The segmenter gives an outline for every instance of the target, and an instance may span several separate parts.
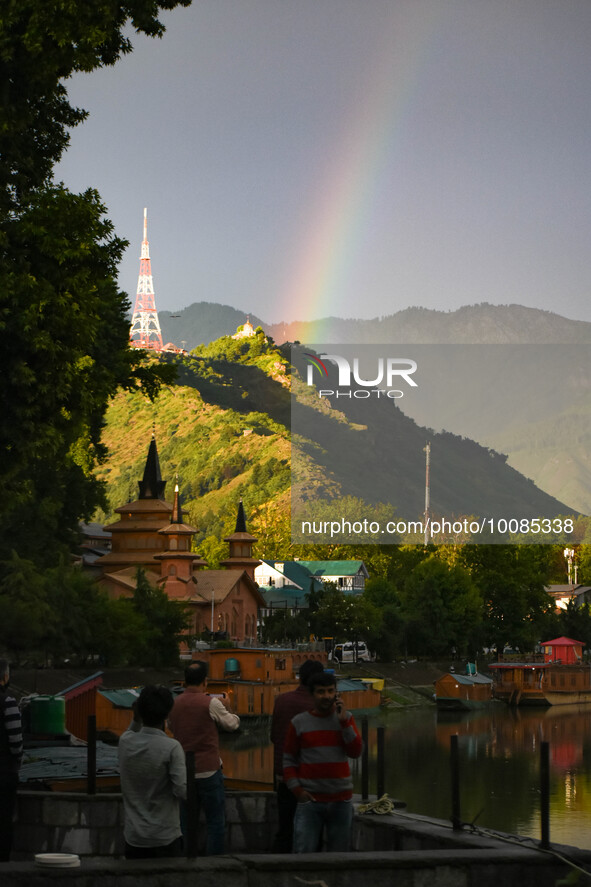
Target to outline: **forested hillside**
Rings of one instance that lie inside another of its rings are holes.
[[[448,516],[482,515],[502,517],[568,513],[568,507],[537,490],[534,484],[507,466],[505,458],[465,438],[422,428],[393,406],[369,421],[360,401],[332,404],[313,396],[299,384],[301,405],[297,415],[304,420],[304,440],[298,439],[298,484],[291,488],[291,371],[286,350],[278,349],[261,330],[253,338],[236,340],[228,336],[194,350],[190,355],[168,357],[178,368],[177,383],[167,387],[153,404],[137,392],[121,392],[110,406],[103,440],[110,454],[98,474],[106,483],[111,510],[136,496],[151,433],[156,434],[163,478],[167,480],[169,498],[177,474],[188,521],[199,529],[199,541],[205,539],[206,553],[215,560],[222,549],[219,540],[231,530],[239,498],[243,499],[252,530],[264,537],[258,554],[268,557],[284,556],[289,547],[289,501],[313,503],[322,498],[334,503],[346,498],[357,510],[384,505],[390,513],[413,520],[421,516],[424,499],[424,444],[430,438],[433,456],[432,489],[432,513]]]
[[[167,497],[172,498],[175,478],[178,474],[186,521],[200,529],[199,538],[212,537],[206,545],[208,556],[216,557],[216,541],[232,530],[239,499],[243,498],[246,511],[251,520],[260,512],[258,524],[267,520],[276,529],[278,514],[287,515],[289,510],[290,466],[290,401],[288,364],[281,352],[261,333],[250,339],[234,340],[229,336],[197,349],[189,356],[169,358],[179,366],[177,384],[166,387],[154,404],[137,392],[120,392],[110,407],[103,439],[109,451],[108,461],[98,470],[99,477],[106,482],[111,510],[137,496],[137,482],[142,476],[148,446],[153,430],[156,436],[162,475],[167,482]],[[107,519],[109,515],[99,514],[98,519]]]

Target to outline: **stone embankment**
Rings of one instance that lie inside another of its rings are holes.
[[[384,677],[385,685],[383,694],[392,706],[424,705],[433,703],[434,682],[453,667],[460,672],[464,670],[464,662],[447,662],[443,663],[420,661],[406,661],[393,663],[346,663],[339,666],[338,675],[357,678],[372,677]]]
[[[373,814],[355,815],[352,853],[343,854],[276,855],[269,852],[276,823],[275,797],[273,793],[228,793],[227,800],[229,855],[215,858],[128,861],[119,858],[121,851],[121,795],[93,796],[24,792],[19,799],[16,843],[21,861],[0,864],[1,887],[143,887],[193,887],[197,882],[205,887],[295,887],[306,884],[321,887],[356,887],[369,882],[375,887],[496,887],[553,887],[575,871],[565,858],[590,871],[591,852],[553,846],[552,852],[542,851],[533,840],[519,846],[514,837],[451,829],[452,824],[402,812],[381,816]],[[76,852],[81,858],[80,867],[51,870],[38,868],[33,861],[35,852]]]

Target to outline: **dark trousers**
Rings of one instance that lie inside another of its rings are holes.
[[[179,857],[183,855],[183,845],[182,838],[180,837],[169,844],[161,846],[145,847],[138,847],[125,843],[125,859],[131,859],[160,858]]]
[[[181,828],[185,837],[188,852],[190,852],[192,843],[196,841],[197,835],[189,835],[189,819],[187,805],[191,802],[193,806],[192,816],[195,827],[197,829],[200,812],[204,812],[206,827],[206,856],[225,854],[225,799],[223,773],[221,769],[209,777],[194,779],[194,786],[192,792],[190,786],[187,802],[181,802]]]
[[[5,773],[0,775],[0,862],[9,861],[12,844],[13,826],[13,819],[16,802],[16,797],[18,782],[18,777],[16,773]]]
[[[272,851],[276,853],[291,853],[293,841],[293,825],[297,802],[295,795],[289,790],[284,782],[280,781],[276,784],[277,805],[278,815],[278,829],[273,842]]]

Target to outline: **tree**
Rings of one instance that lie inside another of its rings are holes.
[[[41,566],[55,561],[56,554],[71,544],[78,518],[88,517],[102,500],[103,490],[90,472],[104,454],[99,439],[107,403],[119,387],[140,387],[153,397],[162,381],[174,378],[174,367],[143,365],[144,353],[129,348],[128,300],[116,285],[117,266],[126,243],[115,237],[98,194],[90,190],[78,196],[51,181],[52,170],[68,143],[68,128],[82,122],[86,112],[70,107],[64,82],[72,73],[110,64],[132,48],[124,29],[128,20],[139,31],[157,37],[165,30],[157,18],[159,10],[189,4],[190,0],[106,0],[102,3],[24,0],[5,4],[0,21],[0,259],[0,329],[4,345],[0,359],[3,386],[2,421],[0,425],[0,515],[6,531],[0,544],[0,557],[6,561],[12,548],[28,555]],[[31,552],[30,538],[34,527],[37,543]]]
[[[292,555],[291,532],[291,524],[289,510],[289,506],[281,503],[266,502],[254,511],[249,526],[251,532],[258,540],[257,548],[267,560],[289,560]]]
[[[363,595],[345,595],[335,587],[328,583],[324,592],[314,594],[314,607],[310,612],[310,628],[319,637],[334,637],[335,641],[360,640],[366,640],[378,633],[381,626],[381,615],[379,609]]]
[[[286,609],[278,609],[266,617],[261,632],[261,638],[263,643],[272,644],[286,642],[292,644],[307,639],[309,632],[309,626],[308,621],[302,612],[292,615]]]
[[[100,441],[105,407],[120,386],[132,387],[144,381],[147,393],[154,395],[159,382],[149,373],[136,374],[138,355],[128,347],[129,326],[126,315],[127,301],[114,282],[123,244],[113,236],[111,223],[102,218],[103,208],[95,191],[75,196],[61,188],[47,188],[18,218],[5,221],[0,327],[5,344],[0,355],[4,392],[0,441],[5,457],[0,467],[0,506],[4,526],[11,528],[3,544],[25,551],[34,529],[37,544],[33,557],[45,563],[54,560],[56,544],[71,545],[78,518],[88,517],[103,500],[103,488],[92,475],[93,465],[105,455]]]
[[[109,600],[105,615],[105,620],[100,622],[97,628],[97,641],[101,662],[108,666],[125,665],[152,665],[147,644],[149,627],[146,619],[133,605],[133,599],[121,598],[116,600]]]
[[[472,655],[479,646],[479,631],[482,618],[482,599],[468,572],[462,566],[450,566],[432,555],[419,564],[408,577],[401,592],[402,615],[406,625],[408,651],[412,654],[427,657],[435,657],[448,654],[454,646],[460,653]]]
[[[591,584],[591,544],[585,543],[579,547],[578,581],[585,584]]]
[[[404,653],[405,624],[403,619],[400,595],[393,583],[382,577],[369,579],[365,587],[364,596],[369,602],[379,609],[381,616],[381,626],[378,632],[368,639],[370,647],[382,661],[390,661],[397,655]]]
[[[552,546],[534,545],[465,545],[461,551],[461,561],[469,571],[484,600],[484,639],[487,646],[496,646],[501,652],[505,644],[524,650],[531,650],[546,632],[552,612],[552,602],[545,590],[552,567],[553,552]]]
[[[589,604],[584,604],[579,607],[574,600],[569,600],[565,609],[561,609],[557,619],[559,626],[557,633],[558,636],[565,636],[584,642],[587,654],[591,649],[591,609]],[[550,638],[540,638],[541,642]]]
[[[40,658],[39,651],[43,649],[47,637],[52,615],[48,601],[43,577],[39,574],[31,561],[20,557],[16,552],[12,552],[8,560],[0,564],[4,579],[0,587],[0,649],[9,653],[11,657],[21,660],[32,655]]]
[[[133,606],[137,613],[145,619],[145,628],[140,635],[141,645],[136,654],[139,660],[135,664],[162,666],[175,665],[178,661],[180,639],[188,624],[188,619],[180,604],[169,599],[163,590],[150,584],[143,569],[138,568],[136,586],[133,595]]]
[[[109,602],[106,594],[99,589],[95,581],[62,557],[57,565],[44,573],[45,594],[50,611],[45,649],[54,666],[68,659],[83,664],[89,657],[100,654],[104,633],[101,629],[108,619],[107,613]]]

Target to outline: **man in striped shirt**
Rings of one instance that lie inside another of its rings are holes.
[[[9,671],[9,662],[0,658],[0,862],[9,860],[12,843],[13,819],[18,781],[18,774],[23,750],[22,729],[20,713],[15,699],[8,695]]]
[[[307,684],[311,675],[325,671],[320,661],[307,659],[300,665],[299,672],[300,684],[295,690],[280,694],[275,698],[271,727],[271,740],[274,745],[274,781],[277,800],[278,828],[271,852],[280,853],[291,853],[293,845],[293,825],[297,804],[295,796],[287,787],[283,779],[283,758],[285,738],[291,721],[296,714],[311,710],[313,703]]]
[[[348,758],[356,758],[361,755],[362,741],[351,713],[346,711],[337,694],[335,675],[323,672],[309,677],[308,686],[312,696],[313,710],[295,715],[289,726],[284,746],[284,781],[297,798],[297,806],[295,815],[293,853],[316,852],[324,828],[326,828],[326,850],[336,852],[349,851],[351,825],[353,816],[352,801],[353,786]]]

